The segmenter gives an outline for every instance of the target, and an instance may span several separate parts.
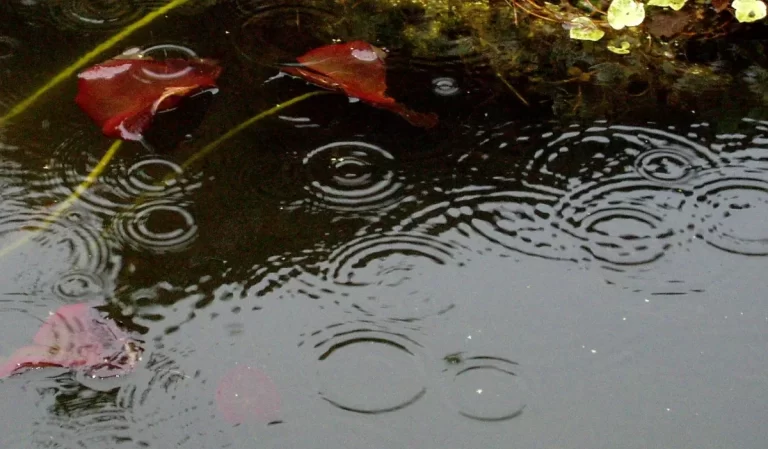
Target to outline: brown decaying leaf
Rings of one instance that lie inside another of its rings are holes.
[[[727,9],[730,4],[730,0],[711,0],[711,4],[714,10],[719,13]]]
[[[668,12],[661,12],[654,15],[646,22],[647,29],[652,36],[659,38],[671,38],[683,31],[689,23],[691,19],[691,14],[686,11],[670,11]]]

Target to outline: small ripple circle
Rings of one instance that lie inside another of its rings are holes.
[[[369,143],[356,141],[331,143],[312,150],[302,159],[308,173],[309,181],[305,188],[313,198],[315,203],[332,210],[343,211],[360,211],[383,208],[394,203],[401,197],[403,185],[395,171],[393,155],[378,146]]]
[[[454,78],[446,77],[439,77],[432,80],[432,84],[433,92],[439,96],[452,96],[458,94],[460,90],[458,82]]]
[[[694,164],[693,155],[689,155],[684,152],[671,149],[654,149],[640,154],[635,160],[634,166],[637,172],[646,179],[663,183],[679,183],[690,179],[694,172]]]
[[[74,302],[97,298],[103,294],[105,289],[104,282],[98,275],[84,271],[77,271],[64,274],[55,283],[53,289],[55,294],[63,300]]]
[[[151,156],[138,161],[129,167],[127,173],[127,177],[123,180],[124,188],[133,195],[161,195],[169,188],[177,183],[176,179],[184,173],[182,167],[174,162],[155,156]],[[171,181],[163,182],[165,177],[170,177]]]
[[[553,225],[575,238],[575,246],[587,253],[588,257],[617,267],[649,264],[662,258],[673,245],[680,243],[686,234],[686,225],[677,215],[686,198],[685,193],[670,189],[648,181],[633,174],[617,176],[599,182],[586,182],[564,197],[555,207]]]
[[[346,34],[343,29],[344,21],[332,11],[299,3],[283,4],[282,0],[235,0],[234,14],[242,21],[240,26],[232,31],[232,43],[239,56],[251,63],[271,66],[293,60],[298,55],[325,42],[341,38]],[[328,27],[329,23],[334,23],[334,27]],[[298,22],[301,27],[295,27]]]
[[[113,30],[140,19],[156,1],[151,0],[50,0],[42,2],[25,0],[13,0],[12,7],[20,14],[28,18],[31,23],[39,25],[52,25],[57,28],[82,33]]]
[[[461,354],[454,354],[445,358],[449,366],[445,371],[448,400],[460,415],[472,420],[490,422],[506,421],[519,417],[526,408],[527,390],[520,374],[520,367],[518,363],[504,358],[492,356],[465,356]]]
[[[750,256],[768,256],[768,230],[765,218],[768,211],[768,171],[750,169],[742,167],[728,167],[709,171],[702,177],[702,181],[697,187],[696,201],[690,204],[693,209],[694,225],[700,228],[698,232],[707,243],[716,248],[731,253]]]
[[[417,353],[420,345],[404,334],[377,328],[366,323],[348,323],[344,326],[334,328],[334,334],[315,344],[315,349],[319,351],[318,362],[318,376],[320,384],[320,395],[327,402],[338,409],[359,414],[381,414],[403,409],[415,403],[426,394],[423,371],[419,369]]]
[[[14,56],[19,46],[19,42],[15,39],[7,36],[0,36],[0,61],[4,59],[10,58]]]
[[[117,225],[117,231],[122,242],[138,250],[146,250],[156,253],[162,253],[182,251],[191,245],[197,236],[198,227],[192,214],[181,205],[168,201],[159,200],[148,202],[138,207],[135,211],[120,218]]]

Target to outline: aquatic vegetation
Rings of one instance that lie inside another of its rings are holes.
[[[570,27],[570,31],[569,35],[571,39],[581,40],[596,41],[600,40],[605,34],[604,30],[599,29],[593,21],[586,17],[577,17],[572,19],[569,25]]]
[[[612,51],[613,53],[620,54],[628,54],[630,53],[631,45],[629,42],[625,41],[621,41],[618,45],[614,45],[610,44],[607,45],[608,50]]]
[[[345,43],[328,45],[310,51],[296,59],[302,65],[282,67],[282,71],[301,78],[326,89],[342,92],[350,97],[356,98],[378,108],[389,110],[400,115],[413,125],[426,128],[436,126],[438,118],[435,114],[416,112],[399,103],[394,99],[386,95],[386,68],[384,62],[386,55],[382,50],[366,42],[360,41],[353,41]]]
[[[0,367],[0,378],[7,377],[31,368],[58,367],[80,370],[93,377],[107,377],[129,373],[135,368],[141,356],[142,349],[137,340],[121,329],[112,320],[104,319],[97,310],[87,303],[64,305],[54,312],[43,324],[33,338],[33,344],[19,349],[4,363]]]
[[[634,27],[640,25],[645,18],[645,9],[643,3],[632,0],[613,0],[610,5],[607,12],[607,20],[610,26],[616,30],[620,30],[626,27]]]
[[[656,107],[681,106],[668,101],[676,79],[687,74],[705,73],[706,65],[724,61],[734,80],[743,77],[745,67],[754,64],[767,68],[765,30],[768,24],[762,16],[765,0],[712,0],[700,2],[677,0],[575,0],[564,2],[528,0],[455,2],[448,0],[371,0],[347,9],[341,21],[347,31],[345,35],[383,43],[396,55],[404,54],[426,65],[464,67],[473,80],[491,78],[485,85],[496,94],[510,93],[510,101],[534,108],[541,107],[544,113],[552,111],[560,118],[577,116],[592,119],[631,112],[651,113]],[[627,82],[612,85],[574,79],[568,73],[577,69],[585,73],[595,72],[605,64],[610,64],[625,73],[620,77]],[[722,92],[750,111],[763,111],[765,103],[761,97],[749,95],[734,82]],[[700,112],[709,104],[704,97],[685,106],[687,110]],[[347,4],[341,0],[317,0],[318,4]],[[365,13],[367,27],[355,26]],[[690,91],[690,98],[696,99],[696,92]]]
[[[679,11],[686,4],[687,0],[649,0],[648,5],[652,6],[667,7],[671,8],[672,10]]]
[[[760,0],[733,0],[732,5],[735,11],[735,17],[740,22],[754,22],[762,19],[766,17],[766,4]]]
[[[215,82],[222,70],[215,61],[204,59],[191,60],[179,59],[169,59],[161,61],[144,57],[126,58],[120,57],[93,66],[79,74],[78,93],[75,101],[102,129],[103,133],[109,137],[137,141],[142,139],[142,134],[149,128],[156,113],[176,107],[181,98],[206,90],[216,91]]]

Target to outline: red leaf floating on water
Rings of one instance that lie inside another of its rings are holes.
[[[125,140],[140,140],[143,132],[149,128],[155,113],[176,107],[182,97],[204,90],[217,87],[215,83],[222,69],[213,61],[205,59],[190,60],[180,59],[154,60],[146,57],[133,59],[113,59],[91,67],[78,75],[78,93],[75,101],[102,129],[103,133],[108,136]]]
[[[438,120],[436,114],[415,112],[386,95],[386,70],[384,62],[385,53],[380,49],[364,41],[354,41],[346,43],[324,46],[310,51],[297,59],[302,67],[283,67],[283,71],[289,74],[301,77],[310,82],[326,89],[342,92],[351,97],[355,97],[376,107],[392,111],[399,114],[415,126],[429,128],[435,126]]]
[[[234,424],[243,424],[259,422],[267,423],[279,420],[281,398],[273,381],[262,371],[254,367],[243,365],[238,365],[227,373],[220,381],[216,393],[216,402],[219,410],[227,422]]]
[[[132,339],[112,321],[104,319],[97,310],[85,303],[79,303],[61,307],[45,321],[33,339],[33,345],[20,348],[4,363],[0,366],[0,378],[6,377],[28,368],[59,367],[82,370],[89,375],[97,377],[108,377],[127,373],[133,370],[140,356],[141,350],[136,341]]]

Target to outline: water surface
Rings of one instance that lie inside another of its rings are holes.
[[[274,31],[300,16],[307,27],[334,16],[328,11],[233,0],[204,11],[191,7],[131,37],[122,47],[174,44],[223,61],[221,88],[200,127],[171,149],[127,145],[91,190],[62,219],[38,233],[52,207],[71,193],[111,144],[74,104],[75,82],[65,83],[36,107],[0,129],[0,248],[33,234],[28,243],[1,253],[0,324],[3,356],[27,342],[47,314],[61,305],[85,301],[107,305],[110,315],[145,340],[143,360],[134,374],[98,380],[59,369],[34,370],[0,381],[1,447],[28,448],[180,447],[349,448],[578,448],[593,447],[762,448],[768,435],[762,424],[768,402],[767,312],[764,295],[768,250],[768,123],[723,111],[722,121],[660,115],[656,121],[620,119],[567,123],[535,118],[506,96],[500,100],[451,62],[413,69],[395,55],[392,87],[407,102],[439,113],[443,121],[435,131],[416,130],[398,117],[339,96],[315,97],[243,132],[199,164],[180,170],[188,156],[249,116],[313,88],[290,78],[266,81],[276,74],[272,63],[316,44],[322,32],[288,35]],[[12,2],[4,7],[15,20],[0,30],[0,105],[7,109],[58,69],[157,3],[149,2]],[[216,407],[215,397],[222,378],[240,364],[255,367],[272,381],[280,399],[280,410],[262,410],[264,419],[233,426]],[[173,171],[179,176],[164,188],[155,183]]]

